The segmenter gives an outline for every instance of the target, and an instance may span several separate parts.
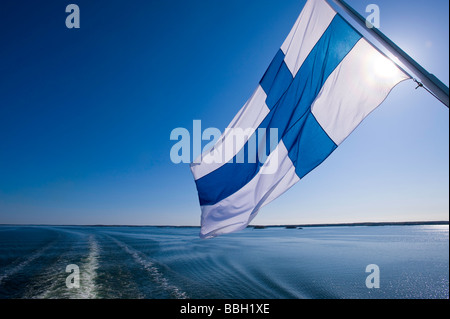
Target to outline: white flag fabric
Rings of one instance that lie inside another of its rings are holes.
[[[324,0],[308,0],[289,34],[272,61],[253,94],[231,122],[227,129],[211,150],[201,155],[191,166],[197,189],[202,212],[200,238],[209,238],[245,228],[262,207],[281,195],[327,158],[359,124],[366,116],[382,103],[394,86],[409,77],[371,44]],[[258,155],[271,153],[267,156],[258,156],[258,160],[249,157],[242,162],[242,153],[249,150],[256,145]]]

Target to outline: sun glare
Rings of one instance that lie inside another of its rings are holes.
[[[373,56],[374,59],[372,63],[374,73],[378,76],[383,78],[388,78],[394,76],[398,71],[398,69],[396,65],[390,60],[384,56],[378,54]]]

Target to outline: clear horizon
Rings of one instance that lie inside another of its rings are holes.
[[[223,131],[252,93],[303,8],[304,0],[229,1],[221,3],[200,0],[168,2],[138,1],[132,3],[77,0],[81,15],[80,29],[68,29],[65,24],[67,3],[10,1],[0,4],[3,49],[0,53],[0,69],[5,76],[0,79],[0,134],[0,224],[22,224],[199,225],[201,212],[193,177],[187,163],[173,164],[169,152],[176,141],[169,140],[171,131],[180,126],[192,131],[193,120],[201,120],[203,128],[214,127]],[[405,81],[394,88],[383,104],[370,115],[328,159],[278,199],[263,208],[251,224],[269,225],[383,222],[440,221],[448,220],[449,204],[449,110],[423,89],[416,89],[414,81]],[[422,1],[395,1],[381,0],[376,2],[380,9],[380,30],[427,70],[449,86],[449,5],[447,1],[435,0],[424,6]],[[365,7],[374,1],[347,0],[349,4],[365,17]]]
[[[261,226],[266,227],[280,227],[291,226],[316,227],[321,226],[325,227],[330,226],[370,226],[397,225],[401,226],[414,225],[444,225],[449,223],[449,220],[424,220],[420,221],[409,221],[387,222],[372,222],[368,221],[364,222],[333,223],[301,224],[296,223],[288,224],[264,224],[250,223],[247,227]],[[90,227],[94,226],[105,227],[196,227],[200,228],[200,225],[186,225],[164,224],[24,224],[13,224],[1,223],[0,226],[70,226],[75,226],[79,227],[84,226]]]

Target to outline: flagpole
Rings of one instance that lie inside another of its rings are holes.
[[[449,88],[435,76],[426,70],[380,31],[374,27],[367,27],[366,23],[366,19],[362,16],[345,2],[342,0],[331,0],[348,14],[360,25],[364,28],[390,52],[396,56],[403,64],[417,76],[420,78],[421,82],[414,79],[418,84],[418,87],[423,87],[436,98],[449,108]],[[394,60],[393,62],[397,64]]]

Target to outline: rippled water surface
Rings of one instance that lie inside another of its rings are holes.
[[[221,298],[445,298],[449,298],[449,226],[306,227],[299,229],[270,228],[258,229],[247,228],[243,231],[208,240],[198,239],[199,228],[154,227],[33,226],[0,226],[0,298]],[[366,288],[366,277],[372,274],[365,271],[368,264],[376,264],[379,269],[380,288]],[[76,265],[79,269],[79,288],[68,288],[65,281],[71,273],[66,271],[67,265]]]

